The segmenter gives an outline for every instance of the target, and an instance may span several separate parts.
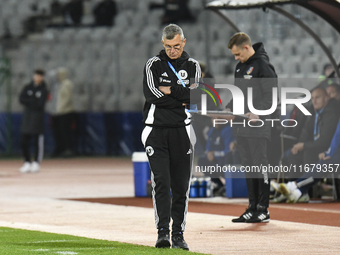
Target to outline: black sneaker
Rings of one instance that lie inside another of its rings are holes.
[[[259,211],[255,213],[250,219],[246,220],[246,223],[268,223],[270,220],[269,212],[267,211]]]
[[[158,239],[155,245],[156,248],[170,248],[170,240],[169,231],[167,230],[161,229],[159,230],[158,231]]]
[[[236,218],[232,219],[232,222],[237,223],[242,223],[246,222],[246,220],[250,219],[254,214],[255,212],[252,210],[248,209],[238,218]]]
[[[189,250],[189,248],[183,237],[183,233],[182,232],[178,232],[180,233],[172,234],[172,248],[177,248],[185,250]]]

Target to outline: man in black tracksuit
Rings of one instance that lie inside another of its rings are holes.
[[[271,136],[271,122],[264,120],[271,118],[268,116],[259,116],[249,111],[248,104],[247,88],[252,87],[253,91],[252,101],[253,105],[256,110],[267,110],[271,108],[272,104],[272,88],[277,86],[277,77],[274,67],[270,64],[269,59],[262,43],[257,43],[252,46],[251,41],[248,35],[244,33],[236,33],[230,40],[228,46],[232,53],[239,62],[236,67],[235,74],[235,85],[242,90],[244,97],[244,109],[246,114],[250,120],[255,120],[248,125],[247,120],[244,126],[238,124],[233,125],[234,138],[236,138],[237,146],[241,160],[242,166],[255,166],[268,165],[267,152],[267,145]],[[232,220],[234,222],[247,222],[251,223],[262,222],[269,222],[270,219],[268,210],[269,204],[269,188],[270,190],[268,175],[260,169],[260,173],[256,174],[246,174],[246,179],[249,197],[249,207],[240,217]],[[233,100],[225,107],[233,111]],[[254,126],[260,126],[263,124],[255,119],[261,119],[264,123],[262,127],[251,127]],[[236,118],[235,122],[239,122]]]
[[[145,147],[151,170],[152,194],[155,213],[155,221],[158,232],[157,248],[170,248],[169,228],[170,216],[173,220],[172,229],[172,247],[188,250],[188,246],[183,238],[183,232],[185,228],[188,202],[191,172],[191,158],[193,154],[194,134],[191,130],[191,115],[187,109],[190,102],[190,93],[199,92],[196,84],[201,76],[199,63],[182,50],[186,41],[182,30],[179,26],[171,24],[163,29],[162,41],[164,48],[158,55],[148,60],[144,69],[143,91],[146,100],[143,111],[145,127],[142,134],[142,141]],[[194,83],[189,81],[194,78]]]
[[[24,173],[31,172],[36,172],[40,170],[40,163],[42,159],[43,155],[43,149],[44,139],[43,135],[44,131],[44,121],[45,113],[44,109],[48,95],[47,87],[44,81],[44,70],[36,70],[33,77],[33,81],[24,87],[20,94],[19,101],[24,107],[23,117],[21,125],[21,145],[22,151],[24,158],[24,165],[20,168],[20,172]],[[34,139],[35,149],[35,155],[34,160],[31,164],[30,147],[30,142],[32,138]]]

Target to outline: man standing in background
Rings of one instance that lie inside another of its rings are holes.
[[[252,100],[255,110],[267,110],[271,108],[272,104],[272,88],[277,86],[277,77],[274,67],[270,64],[268,55],[265,51],[262,43],[251,44],[251,38],[246,34],[241,32],[233,35],[230,40],[228,46],[238,63],[235,70],[235,85],[242,90],[245,100],[244,111],[251,121],[252,125],[237,125],[233,126],[234,137],[236,138],[237,146],[241,160],[242,166],[257,166],[268,165],[267,153],[268,143],[271,137],[271,128],[270,123],[265,121],[261,127],[261,121],[256,121],[261,118],[249,110],[248,105],[248,88],[253,88],[253,93]],[[268,210],[269,204],[269,193],[270,187],[268,174],[260,169],[261,174],[255,175],[246,173],[246,180],[249,197],[249,205],[247,210],[238,218],[232,220],[232,222],[245,222],[250,223],[269,222],[270,218]],[[225,107],[229,110],[233,110],[233,100]],[[262,120],[270,117],[268,116],[261,116]]]
[[[93,11],[93,12],[95,19],[95,25],[98,26],[108,26],[110,27],[114,25],[114,19],[117,14],[117,6],[115,1],[111,0],[103,0],[96,5]]]
[[[52,121],[52,126],[54,138],[55,146],[54,151],[52,157],[58,157],[60,156],[65,157],[69,157],[74,155],[72,143],[72,124],[74,120],[73,92],[73,84],[68,78],[68,72],[66,68],[61,67],[52,75],[56,77],[54,77],[54,81],[52,85],[52,98],[51,102],[53,110]]]
[[[43,156],[44,148],[44,128],[45,106],[48,95],[47,87],[44,81],[44,71],[38,68],[34,73],[32,82],[24,87],[20,95],[19,100],[24,107],[23,117],[21,125],[21,147],[24,158],[25,164],[20,168],[20,172],[24,173],[33,172],[38,172],[40,169],[40,164],[42,160]],[[30,147],[30,143],[32,139],[34,139],[35,151],[35,155],[33,163],[31,163]]]

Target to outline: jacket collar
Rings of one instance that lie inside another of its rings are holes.
[[[167,55],[164,49],[160,51],[158,56],[159,56],[161,60],[165,61],[169,61],[176,69],[176,66],[180,66],[183,63],[188,60],[190,56],[189,55],[186,51],[183,51],[182,55],[177,59],[170,59]]]

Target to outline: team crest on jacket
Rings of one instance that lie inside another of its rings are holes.
[[[251,74],[254,68],[255,67],[250,67],[247,71],[247,73],[246,71],[247,75]]]
[[[188,76],[187,71],[183,70],[180,70],[178,73],[182,80],[186,79]]]
[[[147,152],[148,156],[152,156],[154,153],[154,149],[150,146],[148,146],[144,149],[146,149],[146,154]]]

